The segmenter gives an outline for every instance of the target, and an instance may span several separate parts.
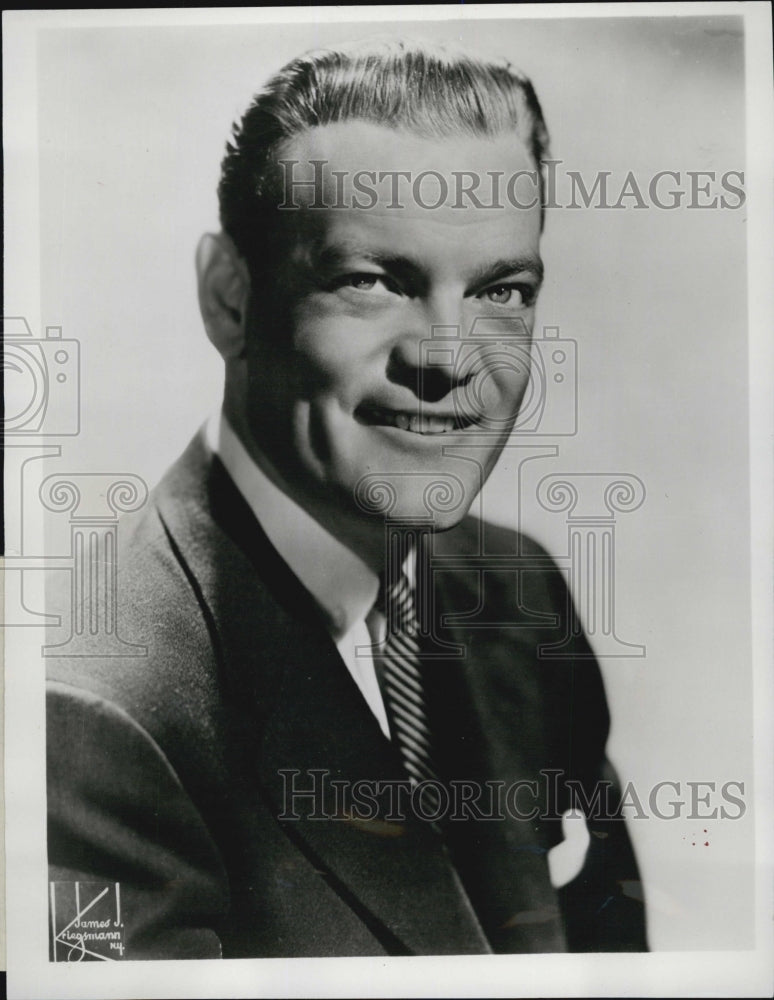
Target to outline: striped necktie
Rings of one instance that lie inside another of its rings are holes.
[[[375,606],[387,619],[387,630],[385,640],[378,648],[375,658],[380,687],[384,698],[392,736],[400,751],[403,763],[413,786],[428,781],[439,782],[432,754],[432,745],[419,658],[420,647],[418,638],[419,630],[412,588],[404,572],[398,579],[386,586],[383,578]],[[437,813],[441,804],[436,785],[425,785],[422,790],[422,810],[429,815]]]

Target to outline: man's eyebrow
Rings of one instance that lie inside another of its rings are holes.
[[[425,269],[421,260],[404,254],[398,255],[374,249],[358,242],[348,240],[344,242],[315,247],[312,252],[313,264],[324,271],[333,270],[344,265],[353,258],[382,268],[396,276],[425,276]],[[467,280],[470,288],[480,288],[507,277],[526,272],[531,274],[537,285],[543,282],[544,266],[540,257],[534,253],[482,263],[476,267]]]
[[[396,270],[406,272],[413,271],[419,273],[423,271],[422,262],[407,255],[400,255],[374,249],[358,242],[348,240],[344,242],[314,248],[312,252],[312,258],[315,265],[325,269],[334,269],[345,264],[353,258],[382,267],[386,270]]]
[[[508,277],[526,272],[531,274],[538,285],[542,283],[544,275],[544,266],[541,258],[533,253],[487,263],[482,265],[476,269],[471,279],[471,287],[483,287]]]

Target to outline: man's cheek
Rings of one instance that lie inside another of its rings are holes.
[[[504,356],[498,365],[481,370],[463,389],[460,400],[461,407],[471,415],[482,420],[493,430],[505,425],[516,417],[530,377],[524,364],[512,365],[510,357]]]
[[[369,360],[366,353],[358,349],[357,331],[331,330],[317,332],[313,337],[300,341],[290,365],[297,390],[307,398],[318,396],[331,396],[346,404],[347,409],[353,408],[360,400],[359,389],[369,369]]]

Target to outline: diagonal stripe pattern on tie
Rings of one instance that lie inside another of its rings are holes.
[[[379,679],[393,737],[399,748],[404,765],[413,785],[428,781],[439,782],[433,760],[431,740],[419,659],[420,647],[418,639],[419,630],[412,589],[406,575],[402,573],[395,582],[385,587],[383,581],[376,604],[387,618],[387,635],[377,657]],[[423,811],[433,815],[439,810],[440,800],[437,788],[433,785],[423,786]]]

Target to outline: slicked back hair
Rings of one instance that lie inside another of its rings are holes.
[[[399,41],[309,52],[289,62],[256,96],[240,122],[232,126],[233,141],[227,143],[218,191],[221,225],[250,266],[259,263],[266,253],[267,227],[271,227],[279,197],[276,155],[279,145],[310,128],[354,120],[368,122],[430,138],[450,138],[461,134],[491,138],[512,131],[532,156],[539,176],[541,203],[544,189],[540,162],[548,156],[548,135],[539,103],[530,81],[506,62],[485,61],[438,47]]]

